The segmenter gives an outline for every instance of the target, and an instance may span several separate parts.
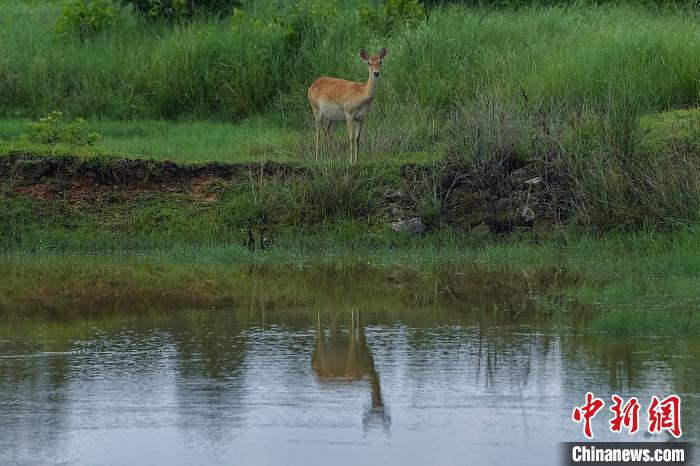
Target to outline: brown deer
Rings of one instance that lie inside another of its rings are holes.
[[[321,124],[324,119],[327,121],[325,131],[328,136],[337,123],[344,120],[346,121],[350,139],[350,163],[356,162],[358,158],[358,148],[362,126],[376,92],[382,64],[388,53],[388,49],[384,46],[376,56],[370,56],[365,49],[360,49],[358,56],[368,64],[369,76],[366,83],[353,82],[337,78],[323,77],[316,80],[308,89],[308,98],[313,111],[315,123],[315,154],[318,161],[321,128]]]

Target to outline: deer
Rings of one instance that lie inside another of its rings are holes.
[[[308,89],[308,99],[313,111],[315,126],[315,155],[318,162],[321,131],[324,118],[326,122],[325,132],[327,137],[339,122],[345,120],[347,125],[350,141],[350,164],[358,161],[358,149],[363,123],[376,93],[379,78],[383,61],[388,56],[388,49],[384,47],[375,55],[370,56],[365,49],[359,49],[359,57],[367,63],[369,76],[366,83],[348,81],[339,78],[323,77],[316,80]]]

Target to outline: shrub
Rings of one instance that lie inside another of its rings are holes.
[[[616,229],[631,229],[643,226],[653,228],[666,228],[696,222],[700,215],[700,162],[697,157],[697,146],[693,145],[693,132],[684,131],[690,127],[682,116],[691,116],[692,112],[669,112],[643,117],[639,129],[632,134],[629,149],[623,151],[615,148],[610,139],[608,124],[603,116],[590,115],[588,124],[579,126],[576,135],[562,139],[563,145],[558,152],[566,178],[570,180],[574,214],[576,223],[601,230]]]
[[[83,40],[97,34],[114,26],[119,19],[120,13],[119,7],[114,4],[109,0],[72,0],[64,5],[60,15],[56,23],[56,31],[59,35],[66,36],[78,35]]]
[[[378,29],[381,32],[387,34],[403,26],[410,26],[414,27],[426,18],[426,8],[417,0],[386,0],[379,9],[370,7],[365,1],[358,2],[358,14],[363,24],[374,29]]]
[[[92,145],[100,139],[99,133],[88,131],[86,119],[78,118],[73,121],[69,120],[63,116],[62,112],[54,111],[36,122],[29,123],[26,132],[22,133],[21,139],[26,142],[46,144],[56,144],[61,143],[70,145],[83,146]]]
[[[224,16],[229,14],[234,8],[242,6],[240,0],[126,0],[132,4],[137,12],[152,20],[178,21],[185,20],[204,15],[215,16]]]
[[[366,217],[376,212],[379,207],[380,202],[386,194],[388,183],[386,170],[378,167],[368,168],[347,165],[341,161],[315,165],[310,178],[306,187],[305,198],[306,202],[305,210],[312,213],[316,213],[318,219],[337,218],[351,220]]]
[[[531,110],[518,107],[514,102],[505,100],[485,89],[474,91],[472,98],[456,103],[451,110],[445,129],[447,133],[447,152],[452,162],[466,163],[466,165],[487,165],[495,168],[515,161],[521,162],[529,156],[534,156],[533,143],[537,132],[535,128],[537,115]]]

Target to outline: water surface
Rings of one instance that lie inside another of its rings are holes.
[[[102,266],[75,267],[57,272],[35,267],[7,269],[0,295],[0,464],[105,465],[144,464],[226,464],[259,465],[299,464],[480,465],[558,465],[558,442],[582,440],[581,427],[570,420],[572,407],[582,403],[586,390],[608,400],[611,393],[638,397],[645,408],[650,396],[677,393],[683,397],[683,427],[687,440],[699,440],[698,404],[700,338],[618,338],[586,331],[601,310],[571,300],[566,290],[584,279],[562,271],[488,271],[472,267],[426,272],[403,267],[377,269],[367,268],[224,267],[206,271]],[[629,440],[628,436],[608,433],[606,412],[593,422],[597,440]],[[649,440],[640,433],[631,440]]]

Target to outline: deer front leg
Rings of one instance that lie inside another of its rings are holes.
[[[354,139],[355,141],[354,132],[354,121],[351,115],[346,115],[346,119],[349,136],[350,142],[350,163],[352,164],[353,160],[354,148]]]
[[[359,120],[354,122],[354,148],[355,146],[354,162],[358,162],[359,148],[359,144],[361,133],[363,126],[363,120]]]

